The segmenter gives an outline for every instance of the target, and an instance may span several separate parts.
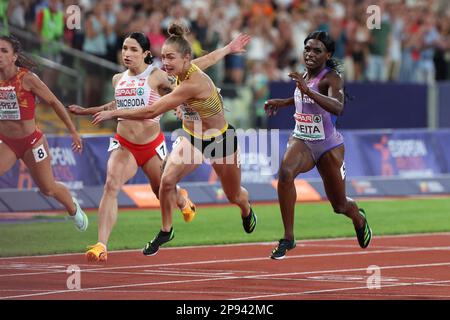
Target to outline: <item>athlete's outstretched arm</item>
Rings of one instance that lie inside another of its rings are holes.
[[[100,106],[85,108],[81,106],[74,104],[67,107],[69,111],[73,114],[78,115],[93,115],[97,113],[98,112],[108,110],[112,110],[116,109],[116,103],[114,99],[113,101],[112,101]],[[115,88],[117,82],[120,78],[122,74],[117,74],[113,76],[112,81],[113,88]]]
[[[266,101],[264,105],[265,112],[267,116],[271,116],[276,114],[277,113],[279,108],[285,107],[288,106],[296,104],[293,97],[290,98],[282,99],[271,99]]]
[[[243,53],[246,52],[245,47],[247,45],[251,38],[248,34],[239,34],[238,36],[225,46],[214,51],[204,56],[192,60],[192,63],[196,64],[200,69],[204,70],[211,66],[215,64],[229,54]]]
[[[142,108],[130,109],[120,109],[109,111],[102,111],[95,114],[94,117],[93,124],[97,124],[103,121],[115,118],[122,118],[135,120],[148,119],[154,118],[170,110],[175,108],[183,103],[188,99],[198,94],[199,88],[193,81],[192,83],[184,82],[177,87],[170,93],[162,97],[157,101],[150,105]]]
[[[29,87],[31,92],[46,102],[53,108],[57,115],[64,123],[66,127],[70,133],[73,141],[72,145],[73,149],[81,152],[82,148],[82,141],[70,117],[63,104],[59,100],[41,80],[38,76],[32,73],[28,73],[24,78],[24,86]]]
[[[116,109],[116,104],[115,100],[100,106],[85,108],[81,106],[77,105],[74,104],[67,107],[67,108],[72,114],[79,115],[93,115],[101,111],[112,110]]]

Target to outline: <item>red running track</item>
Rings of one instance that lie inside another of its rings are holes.
[[[191,300],[247,300],[348,299],[356,300],[367,299],[441,299],[450,300],[450,233],[375,237],[370,247],[365,250],[359,248],[355,239],[334,239],[298,241],[297,248],[289,252],[285,259],[276,261],[267,258],[276,243],[267,243],[171,248],[161,248],[157,256],[145,257],[138,250],[110,252],[107,264],[86,263],[83,254],[4,258],[0,258],[0,300],[7,299],[88,299],[93,300],[110,299]],[[79,275],[79,289],[68,289],[67,282],[74,279],[73,275]],[[77,265],[80,273],[66,273],[70,265]]]

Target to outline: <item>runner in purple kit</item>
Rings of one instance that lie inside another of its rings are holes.
[[[313,31],[304,41],[305,47],[303,55],[306,66],[306,73],[293,72],[288,75],[297,83],[293,98],[284,99],[270,99],[265,104],[265,110],[268,116],[275,114],[279,108],[295,104],[296,110],[294,116],[296,124],[280,166],[277,190],[282,218],[284,226],[284,236],[271,254],[271,259],[283,259],[287,251],[295,248],[296,244],[294,233],[294,210],[297,197],[294,180],[300,174],[311,170],[316,166],[324,184],[325,191],[335,213],[343,214],[352,219],[359,244],[362,248],[366,248],[370,243],[372,236],[372,231],[368,224],[364,210],[359,208],[355,202],[346,196],[345,183],[344,143],[342,135],[336,130],[336,118],[343,112],[344,103],[343,82],[338,70],[338,63],[331,58],[334,52],[335,43],[325,31]]]

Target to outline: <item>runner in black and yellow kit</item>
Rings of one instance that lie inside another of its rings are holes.
[[[156,253],[161,245],[171,240],[174,235],[172,224],[172,212],[174,208],[174,198],[176,194],[176,185],[180,180],[199,166],[204,158],[208,159],[221,181],[223,189],[229,201],[240,207],[244,230],[248,233],[252,233],[256,225],[256,216],[250,206],[248,193],[246,189],[241,186],[241,172],[238,161],[238,148],[235,130],[225,119],[222,99],[212,80],[195,65],[191,63],[192,54],[190,45],[184,36],[184,28],[176,24],[172,24],[168,31],[170,36],[166,41],[162,49],[162,60],[165,71],[170,75],[178,76],[178,85],[173,91],[151,105],[144,108],[124,110],[103,111],[95,114],[93,124],[116,117],[132,119],[142,119],[153,118],[163,113],[181,106],[181,111],[183,115],[183,133],[175,142],[172,151],[167,160],[160,187],[160,198],[163,221],[162,229],[154,239],[146,245],[143,251],[145,255],[152,255]]]

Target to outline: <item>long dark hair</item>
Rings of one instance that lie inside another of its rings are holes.
[[[16,66],[25,68],[29,70],[34,70],[37,66],[37,64],[32,59],[28,57],[23,53],[22,46],[19,40],[15,37],[11,35],[10,36],[2,35],[1,37],[0,35],[0,40],[6,41],[7,42],[11,44],[14,54],[17,54],[18,57],[15,63]]]
[[[148,38],[144,33],[140,32],[133,32],[129,34],[126,38],[130,38],[136,40],[144,52],[146,51],[150,51],[151,44]],[[144,62],[149,65],[153,63],[153,57],[150,52],[144,59]]]
[[[329,53],[331,53],[332,57],[335,51],[335,43],[333,39],[331,38],[327,32],[318,30],[319,31],[314,31],[309,34],[304,41],[304,46],[309,41],[307,40],[313,39],[318,40],[322,42]],[[335,71],[340,74],[342,73],[342,65],[338,60],[331,58],[326,61],[326,67],[327,67]]]

